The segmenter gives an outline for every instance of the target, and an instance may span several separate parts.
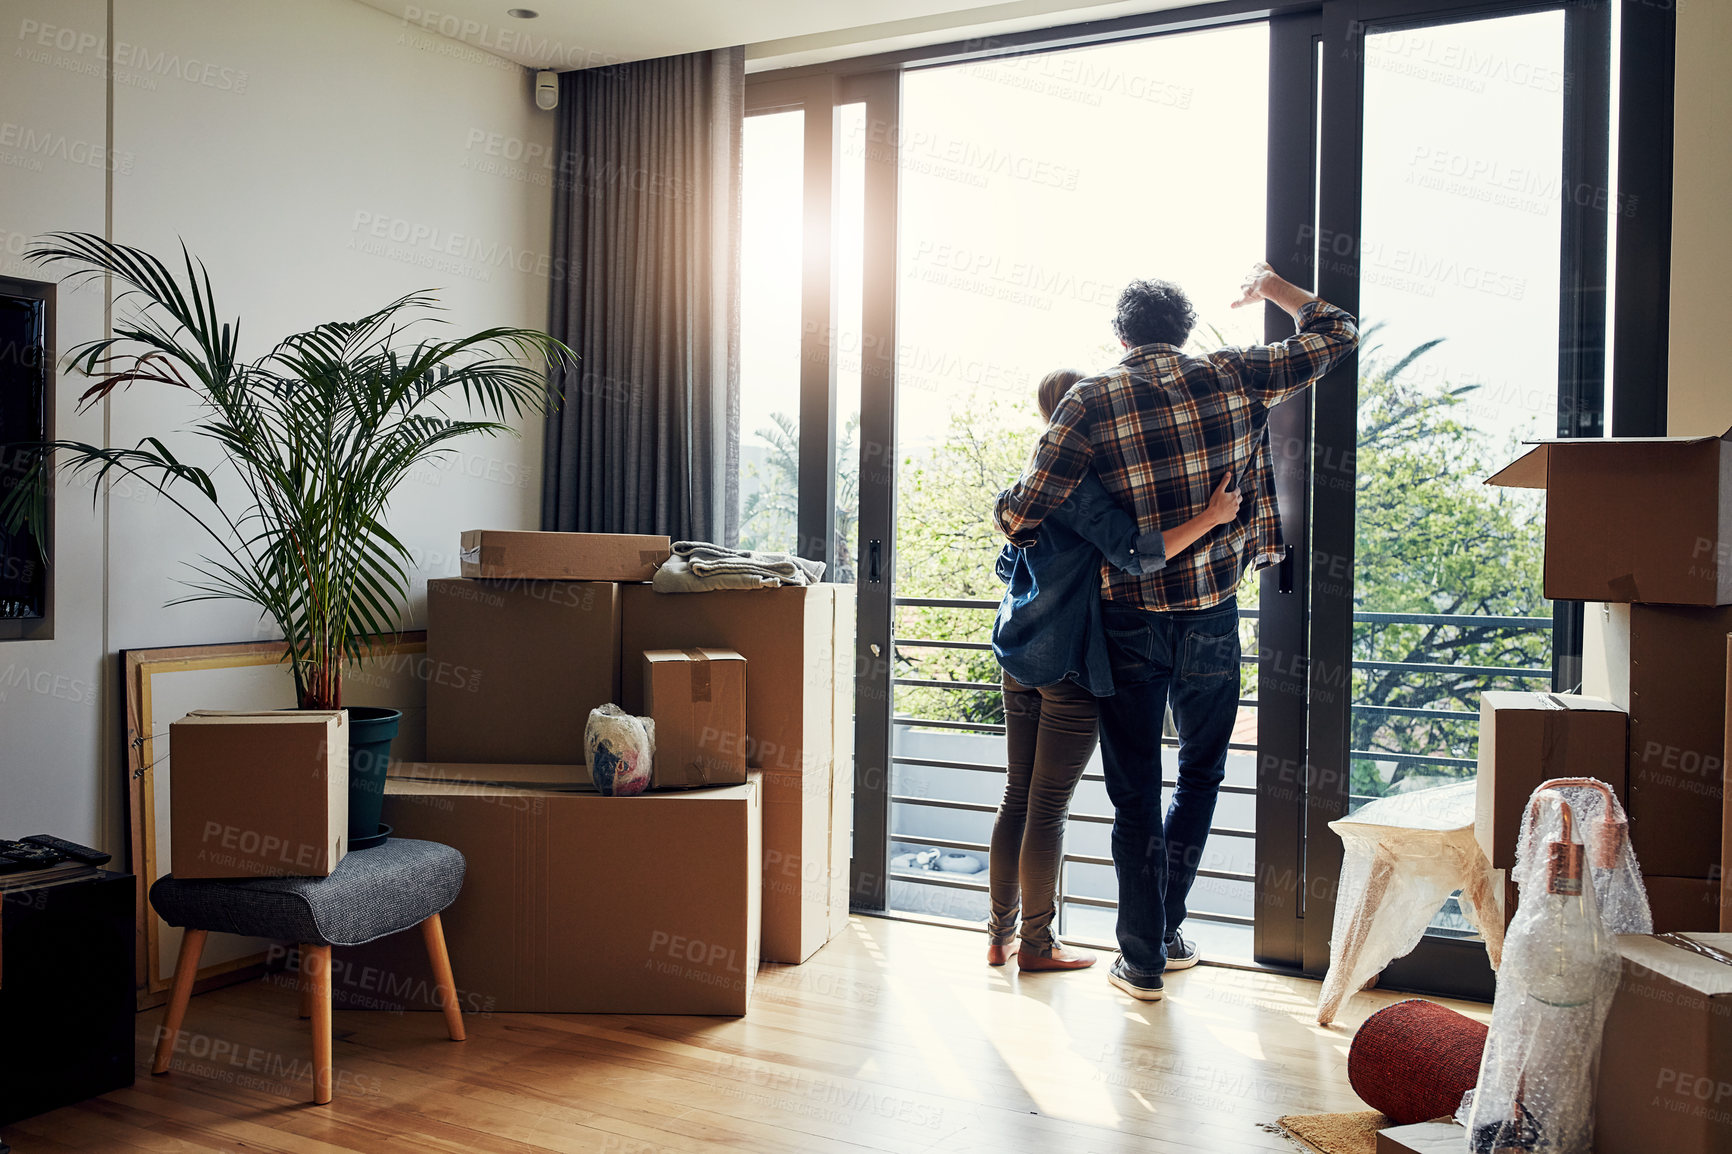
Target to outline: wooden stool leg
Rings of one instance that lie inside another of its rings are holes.
[[[464,1041],[466,1036],[445,940],[440,915],[435,912],[421,923],[421,929],[438,990],[438,999],[444,1014],[450,1038],[455,1041]]]
[[[313,1013],[313,985],[308,971],[309,947],[303,945],[298,947],[296,978],[296,984],[299,997],[299,1018],[310,1019]]]
[[[152,1074],[167,1073],[197,976],[198,966],[208,934],[205,930],[187,929],[183,933],[171,995],[159,1033]]]
[[[331,986],[331,946],[301,945],[305,978],[311,982],[313,1054],[314,1104],[328,1104],[332,1099],[332,1009]]]

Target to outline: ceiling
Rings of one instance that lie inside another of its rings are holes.
[[[410,28],[459,40],[530,67],[569,69],[672,55],[736,44],[748,44],[748,69],[753,71],[943,42],[986,33],[1002,34],[1052,25],[1181,7],[1199,0],[1011,0],[753,0],[593,0],[424,0],[418,5],[395,0],[359,0],[404,21]],[[507,14],[515,5],[539,11],[535,19],[518,19]]]

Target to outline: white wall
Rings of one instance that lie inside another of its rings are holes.
[[[1732,5],[1724,0],[1693,0],[1678,5],[1672,272],[1668,432],[1674,435],[1723,434],[1732,424],[1732,376],[1725,359],[1727,274],[1732,267],[1732,226],[1728,192],[1732,182]]]
[[[554,117],[533,108],[527,74],[517,65],[426,33],[407,34],[399,19],[349,0],[297,0],[292,6],[209,0],[0,0],[0,121],[110,147],[112,171],[10,149],[0,126],[0,273],[25,276],[18,239],[54,229],[110,230],[114,238],[169,257],[181,241],[207,264],[222,313],[243,318],[243,353],[257,354],[284,335],[322,321],[359,316],[413,289],[438,289],[451,335],[495,324],[545,325],[551,210],[550,169],[506,158],[549,156]],[[56,631],[52,642],[0,642],[0,837],[47,831],[120,850],[122,802],[115,652],[128,648],[252,639],[266,633],[247,606],[220,602],[164,607],[204,544],[182,514],[127,487],[92,510],[88,491],[62,500],[57,512]],[[478,525],[536,528],[539,502],[540,424],[532,419],[524,439],[477,440],[446,469],[428,469],[406,484],[391,508],[391,525],[419,559],[411,625],[418,623],[425,577],[454,574],[457,533]],[[69,416],[83,381],[64,374],[58,389],[61,434],[125,445],[175,429],[184,410],[166,390],[140,387],[81,419]],[[104,294],[96,287],[62,298],[61,347],[102,333]],[[51,153],[83,156],[88,151],[50,146]],[[183,438],[192,459],[213,460]]]

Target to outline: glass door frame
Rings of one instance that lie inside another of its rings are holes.
[[[1288,618],[1275,628],[1290,643],[1303,634],[1305,651],[1276,658],[1285,669],[1306,669],[1306,732],[1298,754],[1291,731],[1274,735],[1283,747],[1271,762],[1272,792],[1299,787],[1305,797],[1298,831],[1302,860],[1296,889],[1285,876],[1272,875],[1258,908],[1278,911],[1259,941],[1259,961],[1320,975],[1327,967],[1342,849],[1326,825],[1349,811],[1357,418],[1356,356],[1334,369],[1313,391],[1310,441],[1309,596],[1280,599]],[[1611,4],[1577,0],[1543,3],[1497,0],[1325,0],[1314,58],[1320,62],[1316,238],[1350,238],[1317,265],[1316,291],[1356,315],[1359,307],[1365,35],[1375,30],[1421,27],[1541,11],[1563,11],[1566,84],[1562,189],[1602,193],[1612,187],[1609,164],[1613,37]],[[1558,436],[1604,436],[1607,343],[1608,229],[1604,201],[1566,194],[1561,211]],[[1663,334],[1669,271],[1654,250],[1670,244],[1669,181],[1664,196],[1647,195],[1645,217],[1618,226],[1613,431],[1620,436],[1663,433],[1664,346],[1643,329],[1656,324]],[[1632,169],[1635,162],[1653,163],[1657,145],[1633,141],[1654,132],[1649,113],[1670,94],[1671,41],[1654,27],[1672,23],[1672,15],[1625,4],[1623,47],[1617,86],[1620,106],[1618,184],[1621,197],[1652,189],[1653,178]],[[1489,998],[1493,975],[1477,941],[1429,938],[1385,973],[1385,983],[1398,988]],[[1553,689],[1570,690],[1580,684],[1581,603],[1555,605]],[[1270,688],[1294,693],[1291,678]],[[1666,134],[1664,162],[1670,172],[1670,134]]]
[[[892,639],[896,449],[897,248],[901,72],[906,69],[1266,20],[1271,31],[1267,252],[1278,271],[1355,313],[1359,297],[1357,245],[1317,267],[1317,236],[1359,236],[1364,34],[1367,28],[1564,9],[1569,67],[1580,77],[1610,66],[1609,0],[1232,0],[1163,12],[935,46],[748,76],[747,113],[805,109],[806,247],[802,317],[800,541],[828,561],[836,459],[835,321],[829,251],[837,172],[836,106],[866,104],[861,382],[857,701],[852,904],[860,913],[886,910],[893,704]],[[1311,835],[1347,812],[1354,526],[1352,453],[1357,433],[1357,358],[1350,358],[1300,401],[1276,408],[1270,422],[1271,447],[1292,560],[1261,575],[1255,956],[1262,966],[1318,974],[1326,968],[1341,854],[1337,838]],[[1673,12],[1626,3],[1622,16],[1618,189],[1644,209],[1618,225],[1613,430],[1618,436],[1664,432],[1665,310],[1669,281],[1671,137],[1654,132],[1656,118],[1670,126]],[[1603,296],[1606,279],[1605,215],[1570,201],[1564,211],[1562,329],[1568,412],[1600,416],[1605,407],[1593,374],[1604,365]],[[1566,106],[1566,180],[1599,170],[1586,187],[1605,188],[1606,87],[1576,83]],[[1469,957],[1478,944],[1427,942],[1387,983],[1440,992],[1484,993]],[[1290,334],[1291,322],[1271,308],[1265,323],[1270,340]]]

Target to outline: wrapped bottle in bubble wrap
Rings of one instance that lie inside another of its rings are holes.
[[[609,703],[592,710],[585,728],[585,746],[593,784],[600,794],[611,796],[630,796],[643,793],[651,784],[654,755],[654,723],[652,719],[633,716],[614,704]]]
[[[1519,889],[1518,910],[1506,933],[1489,1035],[1466,1119],[1469,1149],[1477,1154],[1503,1154],[1507,1151],[1585,1154],[1592,1149],[1594,1099],[1601,1034],[1619,976],[1618,933],[1652,933],[1651,912],[1627,831],[1627,819],[1611,788],[1596,780],[1576,778],[1545,781],[1529,799],[1513,877]]]

